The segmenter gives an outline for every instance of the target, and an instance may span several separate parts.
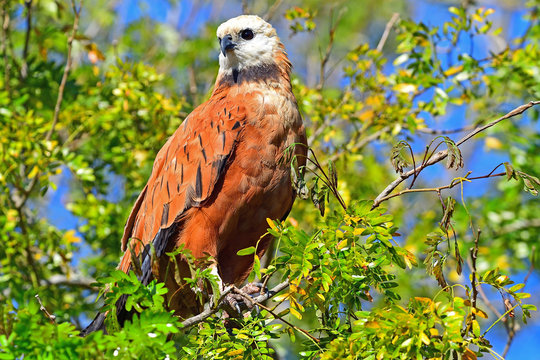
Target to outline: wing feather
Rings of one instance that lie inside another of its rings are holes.
[[[175,223],[188,209],[199,206],[212,195],[215,185],[225,172],[243,128],[245,120],[245,106],[227,104],[222,97],[215,101],[211,99],[193,111],[190,115],[169,139],[157,155],[149,181],[139,196],[128,218],[122,239],[122,249],[125,253],[119,266],[122,271],[128,272],[131,267],[131,255],[143,255],[140,263],[148,263],[145,249],[151,242],[156,249],[156,255],[161,257],[169,239],[173,235]],[[145,283],[149,278],[150,266],[143,266],[143,276]]]

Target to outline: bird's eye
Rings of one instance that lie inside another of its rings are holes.
[[[249,40],[253,39],[254,35],[253,31],[250,29],[244,29],[246,30],[242,30],[241,34],[240,34],[243,39],[245,40]]]

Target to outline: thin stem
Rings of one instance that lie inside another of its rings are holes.
[[[461,184],[460,180],[447,185],[434,188],[407,189],[401,191],[387,196],[381,199],[381,202],[385,201],[392,198],[400,196],[404,194],[410,193],[427,192],[435,192],[440,193],[441,190],[450,189],[460,184]],[[476,177],[466,177],[463,179],[471,180],[475,180],[489,178],[494,177],[505,176],[506,174],[505,172],[501,172],[501,173],[485,175]]]
[[[470,252],[471,256],[472,268],[471,278],[472,296],[472,310],[471,319],[473,322],[476,318],[477,300],[478,295],[477,284],[477,264],[478,252],[479,240],[481,233],[481,229],[477,229],[475,236],[474,242],[474,246]]]
[[[398,13],[394,13],[391,18],[386,25],[383,33],[376,48],[377,51],[382,52],[382,51],[387,40],[391,30],[396,22],[399,20],[400,14]]]
[[[26,28],[24,46],[22,54],[22,63],[20,71],[21,77],[24,81],[28,75],[28,66],[27,61],[29,45],[32,29],[32,0],[25,0],[26,12]]]

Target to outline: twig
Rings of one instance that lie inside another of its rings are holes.
[[[70,37],[68,39],[68,48],[66,64],[60,84],[51,127],[45,137],[45,141],[49,141],[53,134],[58,120],[67,78],[72,66],[72,46],[78,27],[83,0],[80,1],[79,9],[77,10],[74,0],[70,1],[75,16]],[[41,174],[37,174],[32,180],[27,188],[23,192],[20,200],[17,205],[17,208],[22,208],[25,204],[33,190],[37,184]]]
[[[391,192],[405,180],[421,171],[425,168],[441,161],[446,158],[448,154],[447,150],[440,151],[432,156],[423,164],[402,174],[388,185],[374,200],[373,209],[380,205]],[[534,106],[540,104],[540,101],[531,101],[528,103],[520,106],[514,109],[503,116],[483,126],[477,128],[465,136],[456,143],[457,147],[462,144],[479,133],[495,125],[503,120],[511,118],[524,112]]]
[[[69,278],[64,275],[57,274],[45,279],[40,280],[40,285],[44,286],[48,286],[52,285],[57,286],[59,285],[64,286],[78,287],[91,290],[95,290],[97,288],[93,285],[95,282],[94,278],[86,277],[80,274],[72,274]]]
[[[514,318],[510,317],[503,320],[505,324],[508,335],[507,341],[504,349],[502,353],[502,357],[504,358],[508,352],[510,348],[518,329],[516,329],[516,323]],[[531,248],[531,257],[529,269],[523,281],[523,284],[526,285],[534,269],[534,255],[536,248],[535,244]],[[510,319],[510,322],[505,320]]]
[[[356,143],[349,147],[350,151],[357,151],[361,149],[371,142],[376,140],[380,138],[383,134],[387,132],[390,128],[389,126],[386,126],[379,130],[378,130],[371,134],[366,136],[367,137],[362,138]],[[325,166],[331,161],[336,161],[345,151],[338,151],[331,156],[322,163],[323,166]]]
[[[222,294],[217,306],[213,308],[208,308],[199,314],[194,316],[187,319],[182,322],[183,327],[189,327],[201,322],[216,313],[221,309],[222,305],[222,300],[228,293],[232,291],[232,287],[228,287]],[[261,303],[271,298],[289,286],[289,281],[287,280],[277,285],[266,293],[260,295],[250,300],[251,302]]]
[[[275,15],[275,14],[282,2],[282,0],[278,0],[273,3],[273,4],[268,10],[266,14],[262,17],[268,22],[270,22]]]
[[[2,6],[1,17],[2,24],[1,25],[1,52],[3,56],[4,68],[4,87],[9,96],[10,92],[10,84],[9,86],[10,78],[10,68],[11,66],[8,57],[8,44],[7,33],[9,26],[9,21],[10,21],[8,12],[6,8],[7,6],[7,0],[3,0],[1,6]]]
[[[56,320],[56,316],[48,312],[46,308],[44,306],[38,294],[36,294],[35,297],[37,300],[40,306],[40,311],[42,311],[52,324],[54,324],[56,323],[55,318]]]
[[[400,16],[399,13],[394,13],[391,18],[386,25],[383,33],[376,48],[377,51],[382,52],[384,46],[387,40],[391,30],[394,25],[398,20]]]
[[[454,129],[440,130],[428,128],[422,128],[416,129],[416,131],[421,133],[435,135],[443,135],[452,134],[460,132],[467,131],[474,129],[474,125],[469,125],[471,126],[467,126],[460,128]]]
[[[404,194],[410,193],[429,192],[435,192],[440,193],[440,191],[446,189],[450,189],[462,183],[462,181],[453,181],[452,183],[447,185],[434,188],[406,189],[396,193],[387,196],[381,199],[381,202],[385,201],[391,198],[400,196]],[[474,180],[489,178],[494,177],[504,176],[507,174],[504,172],[500,172],[502,173],[483,175],[484,176],[472,177],[470,178],[466,176],[461,179]]]
[[[296,326],[277,314],[271,309],[260,303],[256,301],[241,290],[235,287],[233,291],[238,294],[246,300],[246,302],[250,302],[262,308],[270,313],[274,318],[278,319],[286,324],[290,327],[300,332],[305,335],[317,344],[321,340],[313,336],[307,331],[303,329]]]
[[[64,68],[63,76],[61,80],[53,117],[53,122],[45,138],[47,142],[50,139],[53,133],[59,117],[65,87],[69,73],[71,69],[72,63],[72,46],[78,27],[80,17],[80,13],[82,8],[83,0],[80,0],[80,5],[78,11],[77,9],[74,0],[72,0],[71,3],[73,11],[75,16],[74,20],[71,34],[68,40],[68,48],[66,64]]]
[[[473,321],[476,319],[477,303],[478,292],[477,287],[477,264],[478,252],[479,240],[481,233],[481,229],[477,229],[474,240],[474,247],[470,251],[472,267],[471,277],[472,297],[472,309],[471,320]]]
[[[318,84],[316,85],[316,89],[320,90],[323,88],[325,81],[325,69],[330,57],[333,48],[335,32],[338,25],[341,17],[341,13],[339,13],[336,20],[334,24],[333,17],[333,11],[331,11],[330,18],[329,40],[324,56],[321,57],[319,80]]]
[[[32,0],[25,0],[25,4],[27,13],[26,20],[26,28],[24,46],[22,54],[22,63],[20,71],[21,79],[25,79],[28,75],[28,66],[27,61],[29,45],[29,42],[32,30]]]

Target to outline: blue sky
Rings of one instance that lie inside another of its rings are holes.
[[[65,174],[57,177],[58,190],[49,192],[47,199],[49,203],[41,212],[42,216],[48,217],[52,224],[61,229],[71,229],[77,226],[78,219],[71,214],[64,206],[67,201],[66,197],[69,189],[69,175]],[[148,14],[157,21],[167,21],[169,2],[164,0],[148,1],[127,0],[119,3],[118,9],[120,16],[119,20],[124,26],[137,19],[143,14]],[[532,359],[537,358],[537,341],[540,337],[540,323],[536,320],[522,331],[518,332],[506,359]],[[419,1],[409,0],[413,19],[431,25],[437,25],[449,20],[451,15],[447,10],[448,2],[426,1]],[[469,159],[471,168],[475,170],[474,175],[482,175],[488,173],[498,164],[509,159],[504,156],[493,151],[486,152],[481,141],[476,144],[473,158]],[[483,1],[482,6],[493,7],[496,11],[493,16],[496,22],[502,20],[502,16],[507,17],[508,32],[512,38],[523,33],[528,23],[521,18],[525,11],[509,12],[498,6],[496,1]],[[443,121],[430,125],[435,128],[451,129],[465,125],[465,108],[459,108],[455,107]],[[501,354],[507,336],[502,328],[489,333],[488,338],[494,345],[494,350]],[[489,49],[483,39],[477,38],[473,44],[475,56],[482,57],[487,56]],[[184,1],[177,15],[179,24],[184,23],[189,15],[192,2]],[[210,15],[211,9],[209,4],[197,16],[192,22],[195,29],[203,24]],[[540,279],[535,273],[529,281],[527,287],[530,292],[540,293]],[[466,196],[480,195],[488,186],[476,186],[466,187]],[[441,179],[440,169],[434,167],[425,171],[425,176]],[[241,13],[239,2],[227,9],[231,16]],[[471,45],[469,39],[463,39],[457,44],[467,52]],[[121,192],[121,181],[112,181],[113,186],[111,193]],[[423,148],[423,143],[418,141],[413,144],[417,150]],[[79,257],[90,250],[83,248],[75,259],[75,263]],[[526,274],[520,274],[514,277],[516,281],[521,281]],[[452,138],[458,138],[463,134],[457,134]],[[533,314],[533,318],[538,319],[538,315]],[[508,110],[513,107],[509,103]],[[524,118],[518,121],[528,121]],[[425,137],[425,141],[431,138]],[[498,295],[494,294],[496,300]]]

